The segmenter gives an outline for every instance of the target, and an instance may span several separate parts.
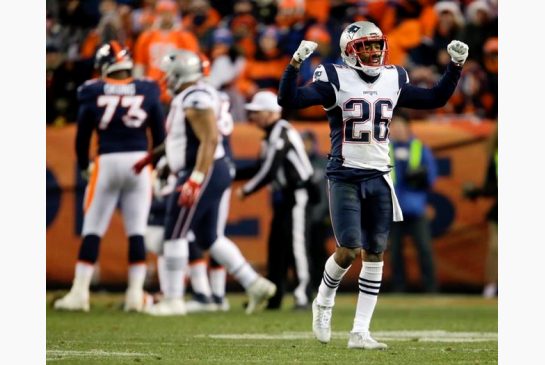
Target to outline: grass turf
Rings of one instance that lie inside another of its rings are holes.
[[[497,364],[498,355],[497,328],[497,300],[484,300],[477,296],[380,295],[371,326],[376,338],[387,343],[389,347],[386,351],[347,350],[346,346],[353,319],[357,293],[338,293],[332,321],[333,339],[327,346],[313,339],[311,329],[312,311],[296,311],[291,309],[292,302],[286,297],[283,309],[279,311],[265,311],[248,317],[241,308],[245,296],[237,294],[228,295],[232,310],[224,313],[194,314],[183,317],[153,317],[143,314],[122,312],[123,294],[93,293],[91,299],[91,311],[87,313],[53,311],[51,302],[64,292],[50,292],[47,296],[47,362],[54,364],[314,364],[346,364],[350,363],[411,365],[442,364]]]

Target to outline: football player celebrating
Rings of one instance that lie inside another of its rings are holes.
[[[320,342],[329,343],[331,335],[331,318],[337,289],[341,280],[359,253],[362,257],[362,267],[359,276],[359,292],[355,317],[348,343],[348,348],[385,349],[388,345],[376,341],[371,337],[369,329],[381,284],[383,269],[383,256],[392,220],[399,221],[403,219],[389,174],[390,170],[388,127],[395,106],[422,109],[430,109],[442,107],[451,96],[457,84],[464,63],[468,55],[468,46],[460,41],[453,41],[446,47],[452,61],[437,85],[430,89],[420,88],[409,84],[408,75],[404,68],[387,64],[388,45],[386,37],[376,25],[365,20],[349,24],[340,35],[341,56],[345,65],[321,64],[315,71],[312,83],[304,87],[296,87],[298,71],[301,64],[316,48],[316,43],[303,40],[281,78],[278,101],[284,108],[304,108],[314,105],[323,105],[330,125],[331,149],[327,169],[329,201],[332,224],[337,246],[334,254],[327,260],[317,296],[313,302],[313,332]]]
[[[126,50],[115,40],[101,46],[96,53],[95,65],[103,77],[87,81],[78,90],[79,108],[77,121],[76,150],[78,165],[84,176],[90,176],[85,195],[84,204],[83,239],[81,244],[72,287],[68,294],[54,303],[54,309],[89,311],[89,287],[98,255],[100,242],[110,222],[111,217],[119,201],[129,244],[129,262],[128,285],[125,301],[125,310],[143,311],[147,296],[143,290],[146,273],[146,252],[143,239],[151,200],[151,180],[149,168],[141,175],[134,174],[132,167],[136,161],[147,155],[148,145],[147,128],[151,130],[153,148],[160,145],[165,137],[164,118],[159,99],[159,89],[156,82],[131,78],[133,62]],[[89,161],[89,148],[93,130],[98,134],[98,155],[92,165]]]
[[[212,257],[226,268],[239,282],[245,289],[249,297],[247,313],[251,313],[264,304],[276,291],[275,285],[255,272],[232,241],[225,238],[218,228],[223,229],[227,216],[225,200],[229,200],[232,177],[221,139],[218,123],[224,112],[228,112],[222,106],[221,98],[217,90],[203,81],[202,61],[197,54],[189,51],[179,50],[165,56],[162,67],[165,72],[168,90],[174,95],[167,121],[168,134],[163,148],[157,148],[154,152],[154,158],[165,151],[170,171],[178,176],[175,190],[168,198],[165,225],[165,232],[162,252],[165,265],[164,275],[160,276],[164,298],[150,309],[148,313],[156,316],[173,315],[185,315],[187,311],[183,298],[184,290],[184,273],[187,267],[188,257],[188,234],[191,230],[195,236],[195,243],[205,250],[209,250]],[[152,159],[149,155],[134,167],[139,168]]]

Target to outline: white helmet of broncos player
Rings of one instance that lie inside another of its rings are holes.
[[[177,50],[167,54],[162,60],[160,68],[165,74],[167,87],[171,93],[175,94],[182,84],[196,81],[203,77],[203,67],[201,58],[194,52],[183,50]]]
[[[378,27],[374,23],[367,21],[358,21],[347,26],[341,34],[340,41],[341,57],[346,65],[352,68],[362,71],[370,76],[375,76],[379,75],[383,67],[387,63],[388,46],[386,38]],[[379,42],[381,46],[380,50],[376,50],[370,49],[366,50],[365,46],[371,42]]]

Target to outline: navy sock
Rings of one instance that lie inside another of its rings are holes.
[[[83,261],[88,263],[93,264],[97,261],[99,251],[100,237],[93,234],[88,235],[84,236],[80,248],[78,258],[79,261]]]
[[[134,235],[129,237],[129,264],[133,264],[146,261],[146,251],[144,241],[144,237],[141,235]]]

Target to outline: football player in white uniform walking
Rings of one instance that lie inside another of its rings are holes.
[[[187,311],[183,300],[184,288],[184,279],[188,258],[188,232],[193,231],[196,243],[201,248],[209,251],[212,257],[226,268],[239,282],[245,289],[249,297],[247,313],[251,313],[264,304],[276,291],[275,285],[255,272],[242,255],[237,246],[218,232],[218,227],[223,227],[228,214],[220,207],[228,207],[221,203],[230,197],[230,187],[232,178],[218,127],[218,118],[221,118],[222,104],[220,95],[212,86],[202,81],[203,73],[201,61],[198,55],[192,52],[179,50],[166,56],[162,66],[166,74],[167,86],[174,95],[167,121],[167,137],[162,151],[166,153],[169,169],[178,176],[175,192],[170,195],[167,205],[163,251],[165,263],[165,274],[162,278],[161,286],[165,298],[148,310],[151,315],[185,315]],[[161,154],[161,149],[156,149],[155,155]],[[144,161],[150,161],[152,156],[147,156]]]
[[[340,282],[358,254],[362,255],[362,267],[359,277],[359,293],[355,317],[348,343],[348,348],[385,349],[387,345],[376,341],[370,336],[369,328],[381,284],[383,269],[383,254],[392,221],[402,221],[402,215],[389,174],[390,170],[388,127],[395,106],[423,109],[431,109],[443,106],[451,96],[457,84],[463,64],[468,56],[468,46],[460,41],[453,41],[446,47],[452,61],[437,85],[430,89],[420,88],[409,84],[407,72],[401,67],[387,64],[388,44],[386,38],[375,24],[364,20],[347,25],[340,37],[341,57],[346,65],[324,64],[316,69],[312,83],[304,87],[297,87],[296,82],[300,64],[316,49],[317,43],[303,40],[285,71],[280,83],[278,100],[280,105],[286,108],[305,108],[312,105],[322,105],[326,111],[331,131],[331,150],[327,167],[328,187],[332,224],[337,246],[336,251],[326,262],[322,281],[312,306],[313,314],[313,332],[320,342],[329,343],[331,335],[331,320],[336,292]]]

